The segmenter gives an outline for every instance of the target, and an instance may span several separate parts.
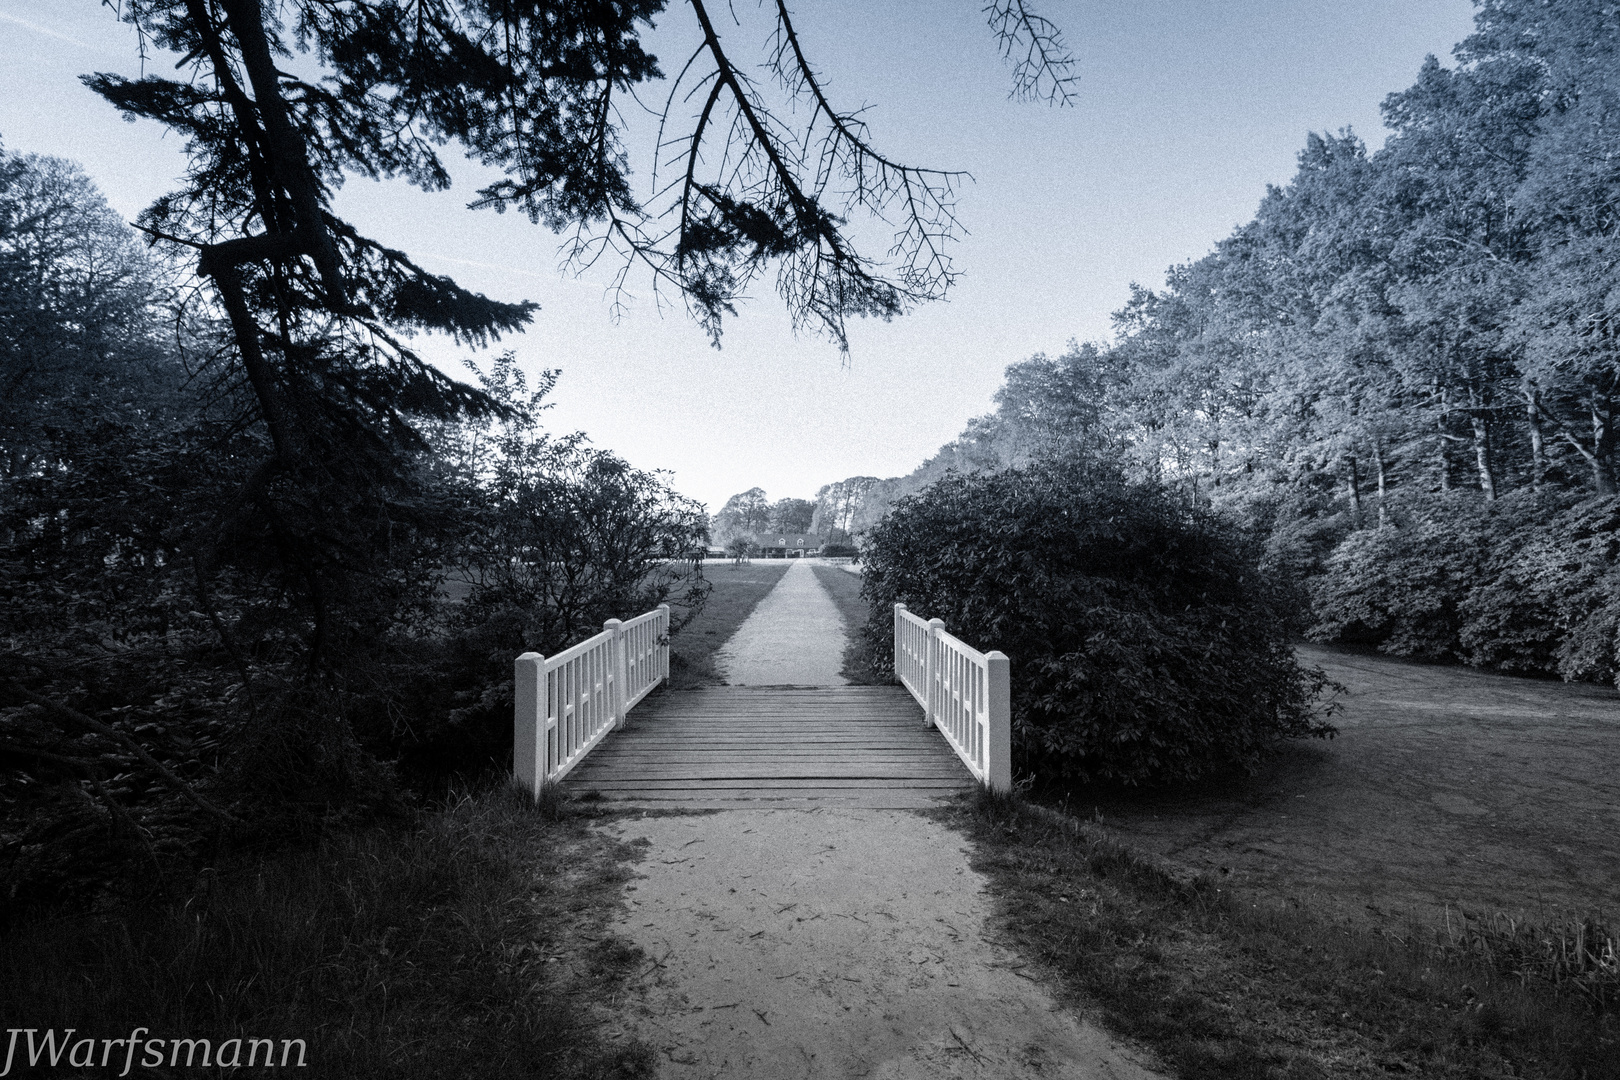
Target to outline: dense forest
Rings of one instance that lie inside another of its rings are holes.
[[[1073,344],[1062,356],[1037,356],[1009,366],[994,407],[909,477],[854,477],[822,489],[817,511],[857,531],[875,526],[893,503],[955,470],[974,473],[1076,454],[1123,464],[1130,475],[1171,485],[1248,526],[1264,539],[1267,572],[1305,587],[1313,638],[1375,645],[1392,654],[1597,681],[1615,680],[1620,596],[1620,172],[1620,11],[1600,3],[1484,2],[1452,68],[1429,58],[1412,86],[1382,103],[1389,136],[1375,153],[1351,131],[1309,136],[1292,181],[1267,191],[1255,215],[1200,260],[1172,267],[1161,289],[1133,286],[1109,343]]]

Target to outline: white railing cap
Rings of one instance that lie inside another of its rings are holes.
[[[968,659],[981,664],[986,662],[989,654],[982,653],[945,630],[941,629],[937,631],[939,640],[950,648],[965,655]]]
[[[547,667],[548,671],[577,658],[587,653],[598,646],[613,639],[613,631],[605,630],[547,659]]]

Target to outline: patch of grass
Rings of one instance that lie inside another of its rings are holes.
[[[870,606],[860,595],[862,578],[832,565],[814,564],[813,571],[840,611],[845,624],[847,641],[843,656],[842,676],[854,685],[893,685],[893,678],[875,672],[870,653],[861,631],[870,617]]]
[[[538,806],[514,788],[499,788],[457,800],[408,829],[374,829],[329,837],[317,847],[205,873],[190,899],[169,905],[58,917],[14,926],[0,943],[0,1012],[9,1027],[76,1028],[75,1038],[124,1039],[134,1027],[150,1028],[149,1039],[208,1038],[213,1046],[236,1038],[304,1039],[310,1075],[345,1078],[642,1078],[656,1075],[656,1060],[648,1046],[609,1034],[594,1008],[611,1002],[641,959],[639,951],[604,930],[633,851],[587,828],[579,812],[552,797]]]
[[[955,822],[978,841],[974,865],[989,876],[998,895],[1002,931],[1026,957],[1046,968],[1074,999],[1100,1008],[1110,1028],[1151,1048],[1175,1074],[1200,1080],[1344,1076],[1507,1077],[1591,1080],[1620,1077],[1620,1017],[1591,994],[1510,973],[1482,950],[1420,933],[1392,934],[1328,919],[1298,904],[1280,905],[1233,894],[1202,878],[1188,878],[1108,840],[1094,837],[1077,820],[1025,801],[981,795],[954,810]]]
[[[757,560],[739,565],[727,560],[704,565],[704,575],[712,588],[700,613],[671,637],[669,689],[682,689],[725,683],[714,667],[714,654],[730,637],[791,566],[790,560]]]

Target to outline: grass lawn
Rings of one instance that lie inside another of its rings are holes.
[[[1346,686],[1335,739],[1288,742],[1252,776],[1230,775],[1159,789],[1053,791],[1042,798],[1089,821],[1100,818],[1103,831],[1128,847],[1168,858],[1184,871],[1219,877],[1226,883],[1400,932],[1412,921],[1436,927],[1460,907],[1540,922],[1590,915],[1620,921],[1620,779],[1615,750],[1620,732],[1620,698],[1611,687],[1555,682],[1320,648],[1300,648],[1301,657]]]
[[[845,623],[847,641],[841,673],[850,683],[858,685],[891,685],[894,679],[885,676],[879,676],[872,671],[861,634],[870,616],[870,606],[860,595],[862,580],[860,576],[841,569],[833,564],[812,564],[815,575],[836,604]]]
[[[614,1033],[603,1012],[643,963],[641,954],[603,929],[617,903],[630,851],[548,800],[539,807],[515,789],[497,787],[422,816],[413,827],[379,828],[334,836],[312,849],[223,864],[187,899],[149,908],[63,916],[11,926],[0,940],[0,1012],[9,1027],[77,1030],[72,1039],[125,1039],[139,1026],[148,1040],[206,1039],[221,1058],[234,1039],[305,1040],[307,1076],[346,1078],[639,1078],[657,1075],[652,1049]],[[134,1058],[137,1069],[156,1052],[167,1077],[170,1047],[149,1042]],[[13,1075],[36,1076],[21,1045]],[[110,1047],[121,1067],[126,1049]]]
[[[982,796],[954,810],[952,820],[977,842],[974,866],[989,876],[999,900],[999,932],[1038,970],[1067,992],[1072,1004],[1102,1015],[1110,1028],[1149,1047],[1172,1074],[1193,1080],[1411,1076],[1453,1078],[1538,1077],[1560,1080],[1609,1080],[1620,1076],[1620,973],[1589,962],[1582,973],[1569,960],[1573,939],[1554,945],[1545,931],[1477,936],[1396,935],[1327,916],[1305,905],[1282,903],[1174,872],[1090,831],[1076,819],[1022,801]]]
[[[704,574],[712,589],[700,614],[672,635],[669,689],[683,689],[725,683],[714,667],[714,655],[787,571],[791,564],[790,560],[757,560],[739,565],[727,560],[705,564]]]

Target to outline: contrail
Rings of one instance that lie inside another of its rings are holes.
[[[548,279],[550,275],[515,268],[511,267],[433,253],[428,253],[427,257],[454,264],[540,279]]]
[[[88,50],[94,50],[93,46],[72,37],[17,17],[0,12],[0,20],[20,26],[40,34],[63,41]]]

